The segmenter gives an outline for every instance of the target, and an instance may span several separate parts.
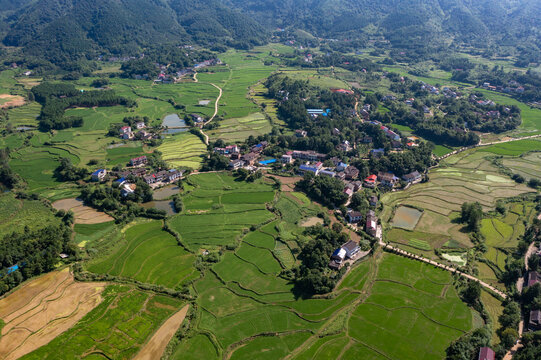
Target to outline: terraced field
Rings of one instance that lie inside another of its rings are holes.
[[[541,178],[541,152],[532,152],[517,158],[503,158],[503,165],[510,169],[513,173],[517,173],[521,175],[528,180],[534,178],[538,179]]]
[[[274,191],[270,185],[260,181],[253,183],[240,182],[225,173],[209,173],[194,175],[189,178],[188,182],[195,186],[195,189],[183,198],[185,208],[182,214],[173,217],[170,221],[171,227],[181,235],[182,241],[190,247],[195,249],[204,246],[215,247],[234,243],[238,241],[244,229],[248,229],[252,226],[270,221],[275,216],[266,209],[265,203],[272,201],[274,197]]]
[[[145,283],[160,285],[173,289],[179,288],[183,284],[198,277],[198,272],[193,268],[194,256],[180,247],[174,237],[162,229],[162,223],[158,221],[154,221],[132,226],[125,231],[124,239],[118,243],[108,256],[103,259],[99,259],[87,266],[88,270],[95,273],[112,275],[136,280]]]
[[[103,301],[85,316],[74,326],[44,346],[25,356],[21,359],[70,359],[77,358],[84,354],[88,354],[87,358],[104,358],[131,359],[164,321],[180,308],[182,304],[181,300],[138,290],[129,286],[119,285],[109,285],[102,293]]]
[[[184,132],[167,137],[164,141],[162,145],[158,147],[158,150],[162,152],[162,158],[173,167],[185,167],[193,169],[199,169],[203,160],[203,157],[207,150],[206,146],[199,137],[188,132]]]
[[[268,119],[261,113],[257,112],[244,117],[227,119],[219,122],[220,124],[219,128],[215,130],[209,131],[209,136],[215,140],[219,138],[227,142],[234,142],[243,141],[251,135],[256,137],[260,135],[264,135],[270,133],[272,129],[272,127]]]
[[[430,172],[430,181],[426,183],[415,185],[405,191],[385,194],[382,199],[386,207],[382,217],[387,222],[390,218],[392,207],[399,204],[412,206],[424,209],[423,215],[412,232],[405,232],[394,228],[386,234],[391,241],[407,245],[410,239],[426,240],[432,248],[467,248],[472,246],[463,225],[456,221],[459,215],[461,205],[465,202],[480,202],[485,211],[493,210],[498,199],[513,197],[533,191],[525,185],[516,183],[498,171],[486,157],[488,153],[480,151],[469,151],[447,158],[443,166]],[[433,257],[434,254],[429,251],[422,254]]]

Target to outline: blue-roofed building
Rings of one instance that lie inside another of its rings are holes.
[[[321,170],[318,174],[322,176],[335,177],[336,173],[332,171],[328,170]]]
[[[300,173],[304,174],[307,172],[311,172],[315,175],[318,175],[320,170],[320,166],[314,165],[304,165],[304,164],[299,167],[299,172],[302,172]]]
[[[104,169],[99,169],[92,173],[91,178],[92,176],[92,181],[98,182],[99,181],[103,181],[107,173],[108,172]]]
[[[260,161],[259,164],[263,166],[269,165],[275,163],[276,163],[277,160],[275,159],[267,159],[269,160]]]
[[[17,265],[16,265],[9,267],[7,270],[7,274],[10,274],[18,270],[19,268],[19,266]]]
[[[126,183],[126,179],[123,177],[119,179],[114,182],[117,183],[120,185],[122,185],[125,181]]]

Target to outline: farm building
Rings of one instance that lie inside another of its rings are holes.
[[[119,137],[122,139],[126,140],[131,139],[133,138],[133,134],[132,130],[130,126],[125,126],[120,128]]]
[[[167,178],[169,182],[171,182],[175,181],[182,177],[183,173],[184,172],[175,169],[171,169],[168,171]]]
[[[336,173],[330,170],[321,170],[318,174],[322,176],[335,177]]]
[[[367,215],[366,224],[366,225],[365,229],[368,234],[375,237],[377,232],[377,222],[378,220],[374,212],[375,211],[370,210]]]
[[[251,152],[242,156],[242,160],[248,165],[254,165],[255,161],[259,158],[259,154]]]
[[[373,195],[369,197],[369,202],[370,206],[374,206],[373,207],[377,206],[378,202],[378,200],[377,196]]]
[[[232,160],[231,162],[230,160],[229,167],[230,169],[235,170],[240,168],[244,166],[244,161],[240,160]]]
[[[269,160],[260,161],[259,164],[263,166],[266,166],[271,164],[276,163],[276,159],[267,159]]]
[[[399,179],[394,174],[390,173],[389,173],[382,172],[378,173],[378,181],[379,179],[381,185],[387,187],[394,188]]]
[[[347,254],[345,249],[341,248],[337,248],[333,253],[331,257],[331,260],[335,260],[340,263],[345,259],[346,255]]]
[[[495,353],[491,348],[487,347],[481,347],[479,353],[478,360],[495,360]]]
[[[203,117],[201,115],[193,113],[193,114],[190,115],[193,121],[194,121],[198,123],[203,122]]]
[[[321,163],[317,163],[313,165],[310,165],[304,164],[299,167],[299,171],[301,174],[305,174],[307,172],[311,172],[315,174],[313,175],[318,175],[320,171],[321,167]]]
[[[291,155],[285,154],[281,156],[281,162],[285,164],[291,164],[293,161],[293,159]]]
[[[353,180],[357,179],[359,175],[359,171],[356,167],[352,166],[347,166],[344,170],[345,178],[349,180]]]
[[[99,169],[94,172],[91,174],[92,181],[96,182],[103,181],[103,180],[108,172],[104,169]]]

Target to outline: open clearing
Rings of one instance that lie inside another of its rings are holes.
[[[53,272],[25,283],[18,289],[6,297],[0,300],[0,318],[4,321],[5,325],[2,330],[0,341],[0,359],[17,359],[46,344],[73,326],[103,300],[101,294],[105,285],[101,283],[85,283],[75,282],[72,276],[67,268],[61,271]]]
[[[137,360],[151,360],[156,359],[158,355],[163,353],[167,345],[174,335],[177,330],[183,322],[189,308],[189,305],[185,305],[182,309],[165,321],[165,322],[156,332],[148,342],[143,347],[137,355],[132,359]]]
[[[73,211],[75,216],[75,224],[98,224],[103,223],[110,222],[114,220],[112,217],[105,213],[98,211],[95,209],[84,205],[82,200],[71,198],[57,201],[52,204],[55,209],[68,211],[69,210]]]

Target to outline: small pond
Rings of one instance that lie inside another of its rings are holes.
[[[174,202],[172,201],[165,200],[161,201],[153,201],[142,204],[143,207],[147,209],[151,208],[155,208],[159,210],[165,210],[168,216],[175,215],[176,213],[175,209],[174,208]]]
[[[168,185],[153,192],[153,198],[156,200],[164,200],[170,197],[179,193],[180,189],[178,186],[174,185]]]
[[[180,118],[177,114],[168,114],[170,115],[166,115],[162,122],[162,126],[171,128],[186,127],[186,124],[184,120]]]

